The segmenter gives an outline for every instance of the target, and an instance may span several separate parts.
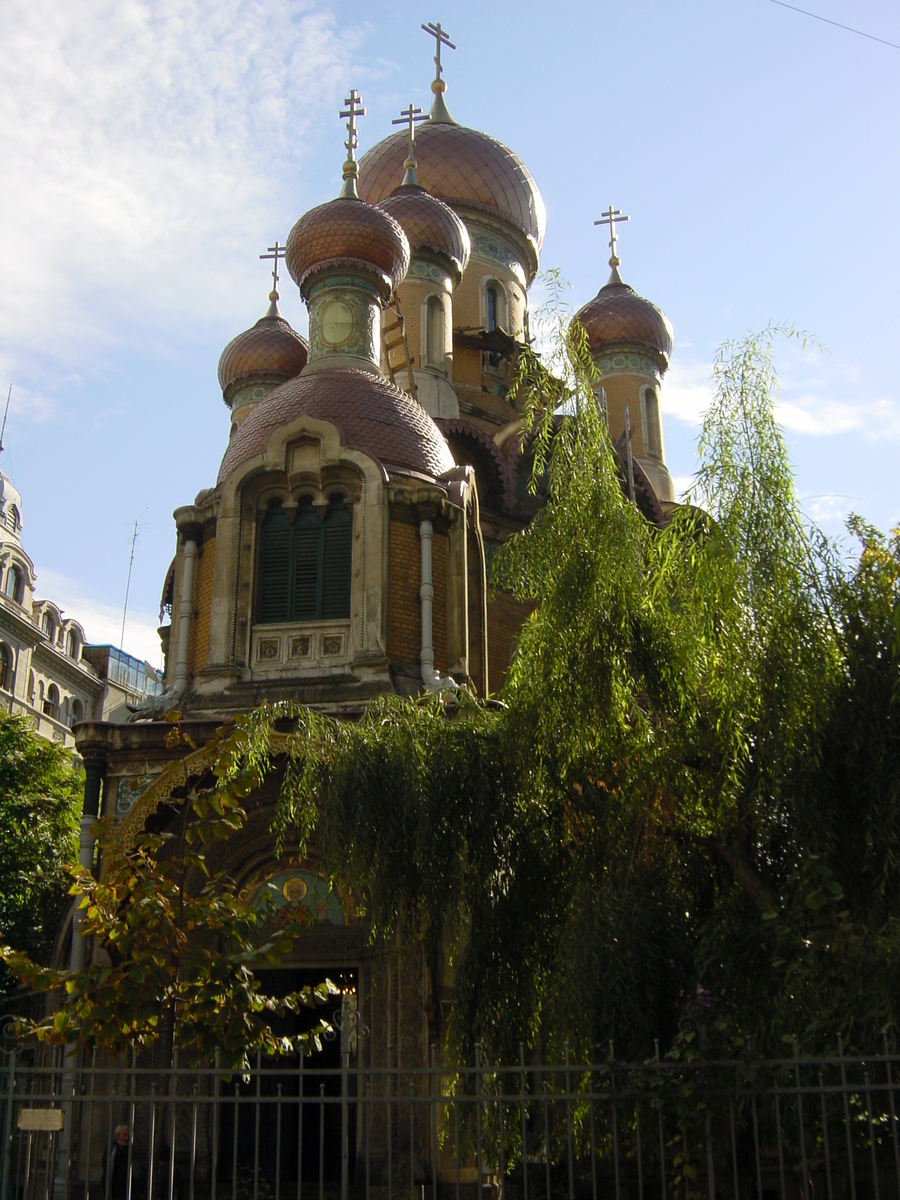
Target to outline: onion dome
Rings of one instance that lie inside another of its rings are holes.
[[[386,300],[404,277],[409,265],[409,245],[402,228],[393,217],[354,196],[342,195],[311,210],[298,220],[289,234],[286,246],[286,264],[304,299],[308,299],[308,284],[314,274],[332,268],[355,268],[377,276]]]
[[[299,375],[307,361],[308,347],[306,340],[280,315],[277,305],[277,291],[269,295],[270,305],[267,313],[249,329],[236,336],[223,350],[218,365],[218,382],[228,402],[237,386],[256,379],[282,382]]]
[[[594,356],[608,349],[625,345],[639,347],[656,352],[663,361],[663,371],[667,366],[673,347],[673,329],[667,317],[656,305],[641,296],[622,280],[616,263],[613,267],[608,283],[602,287],[595,298],[585,305],[574,317],[586,331],[590,350]]]
[[[452,119],[436,119],[433,110],[432,118],[418,128],[415,138],[418,181],[426,191],[452,207],[486,212],[510,223],[524,236],[532,252],[531,274],[535,274],[546,227],[546,211],[541,194],[529,170],[514,152],[486,134],[452,123]],[[407,153],[406,133],[396,132],[377,144],[362,157],[359,164],[359,194],[371,204],[379,204],[393,192],[402,173]]]
[[[450,261],[457,284],[460,280],[470,257],[470,241],[468,232],[463,222],[449,206],[431,195],[421,186],[404,184],[376,206],[386,212],[400,224],[408,240],[412,252],[429,251]]]
[[[448,444],[432,419],[410,395],[377,374],[353,368],[320,370],[292,380],[273,391],[253,409],[231,438],[218,473],[219,485],[245,463],[263,453],[270,435],[304,415],[332,423],[339,429],[342,444],[358,450],[381,463],[388,472],[412,473],[434,479],[455,467]]]

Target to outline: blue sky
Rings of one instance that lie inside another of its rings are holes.
[[[269,279],[257,255],[311,206],[337,194],[343,150],[337,111],[350,85],[359,88],[369,109],[359,137],[363,151],[390,131],[390,120],[410,101],[428,107],[433,51],[419,24],[440,19],[458,48],[444,53],[448,104],[457,120],[489,132],[518,151],[537,179],[549,210],[542,264],[563,270],[577,306],[606,280],[607,241],[591,223],[610,202],[632,215],[619,240],[624,277],[668,312],[677,342],[662,398],[668,463],[680,483],[688,480],[715,347],[773,319],[809,329],[829,353],[780,348],[782,417],[805,511],[835,534],[851,509],[885,528],[900,521],[900,386],[897,381],[900,156],[897,143],[900,52],[762,0],[640,0],[565,4],[444,2],[440,9],[394,0],[355,6],[266,0],[7,0],[0,15],[5,64],[0,94],[0,386],[14,386],[2,465],[23,493],[25,544],[38,570],[38,594],[58,600],[94,640],[118,640],[133,520],[139,524],[125,647],[159,662],[155,629],[160,590],[175,545],[171,511],[214,482],[229,427],[215,375],[225,342],[264,313]],[[900,7],[885,0],[806,0],[800,6],[900,45]],[[305,333],[305,312],[293,286],[285,281],[282,312]]]

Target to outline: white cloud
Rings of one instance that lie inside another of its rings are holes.
[[[685,499],[686,495],[696,484],[696,477],[692,475],[676,475],[672,477],[672,481],[676,498],[680,501]]]
[[[76,620],[83,626],[88,643],[119,645],[122,627],[122,608],[84,595],[81,585],[50,568],[37,566],[36,597],[51,600],[64,610],[66,617]],[[145,660],[155,667],[159,667],[162,661],[160,640],[158,634],[158,614],[129,609],[126,616],[124,648],[128,653]]]
[[[700,426],[712,396],[710,380],[713,367],[708,363],[687,364],[675,362],[671,366],[665,378],[660,395],[660,402],[663,414],[692,426]]]
[[[795,433],[825,437],[856,433],[872,438],[900,440],[900,401],[887,397],[872,399],[860,394],[865,384],[857,367],[801,356],[798,348],[788,345],[775,358],[781,374],[781,392],[775,406],[776,418],[785,430]],[[712,363],[672,363],[663,384],[660,401],[665,416],[699,428],[712,397]]]
[[[346,84],[348,51],[356,44],[336,28],[332,13],[295,0],[72,0],[14,0],[3,7],[0,28],[4,52],[4,83],[0,93],[0,159],[4,168],[0,195],[0,256],[5,268],[0,301],[0,365],[10,373],[35,348],[73,367],[96,361],[110,336],[96,319],[98,308],[118,308],[138,336],[148,319],[173,324],[200,307],[203,296],[225,306],[257,265],[247,247],[258,238],[287,234],[271,227],[273,214],[286,209],[283,179],[298,165],[311,124],[334,110]]]

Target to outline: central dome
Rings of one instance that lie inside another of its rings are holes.
[[[230,441],[220,467],[218,478],[220,484],[243,464],[264,452],[270,434],[304,415],[330,422],[339,429],[342,445],[359,450],[378,461],[389,471],[411,472],[434,479],[452,469],[455,464],[446,440],[425,410],[405,392],[381,377],[362,370],[345,368],[311,372],[283,384],[262,400],[238,428]]]
[[[531,268],[535,271],[546,228],[546,210],[538,187],[527,167],[514,152],[495,139],[481,132],[444,121],[425,121],[417,128],[415,140],[418,182],[426,191],[450,205],[487,212],[509,221],[527,238],[535,257]],[[359,194],[371,204],[377,204],[392,193],[402,175],[408,149],[407,133],[400,131],[386,138],[367,152],[359,162]]]

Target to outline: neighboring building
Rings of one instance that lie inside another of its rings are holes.
[[[486,564],[494,548],[532,519],[538,502],[527,492],[529,457],[521,453],[522,413],[509,392],[517,355],[526,338],[528,290],[536,274],[545,230],[545,205],[529,170],[513,152],[487,135],[458,125],[446,110],[439,67],[431,118],[417,130],[414,158],[408,132],[391,134],[355,163],[355,115],[351,117],[342,193],[299,217],[286,242],[286,266],[309,310],[309,345],[280,317],[274,288],[266,315],[224,348],[218,377],[229,417],[221,432],[224,453],[216,482],[175,512],[176,549],[161,597],[172,623],[163,631],[166,687],[126,726],[96,720],[80,725],[76,740],[87,767],[85,823],[101,808],[120,817],[126,837],[166,826],[169,796],[206,769],[206,757],[172,745],[165,714],[177,709],[198,746],[225,720],[266,700],[289,699],[350,719],[379,693],[414,694],[465,687],[481,697],[500,689],[527,608],[508,596],[487,594]],[[371,947],[364,929],[334,896],[325,905],[314,851],[303,860],[291,846],[277,859],[271,825],[277,787],[247,800],[248,825],[237,845],[224,847],[222,864],[246,895],[264,887],[281,902],[307,904],[316,920],[298,939],[285,970],[351,974],[363,1013],[378,1013],[363,1053],[382,1064],[392,1027],[406,1063],[424,1062],[452,990],[452,976]],[[672,347],[671,328],[662,313],[621,281],[614,251],[611,279],[579,314],[604,377],[598,394],[621,452],[623,486],[650,520],[663,524],[675,501],[664,453],[658,392]],[[627,422],[634,433],[630,445],[621,440]]]
[[[35,599],[35,569],[22,544],[22,496],[0,471],[0,703],[7,711],[28,715],[41,735],[75,749],[74,725],[85,720],[128,720],[127,699],[134,707],[163,687],[152,668],[108,647],[86,646],[83,627],[50,601]],[[120,683],[119,659],[126,659],[129,665]],[[106,657],[115,662],[115,671],[107,678]]]

